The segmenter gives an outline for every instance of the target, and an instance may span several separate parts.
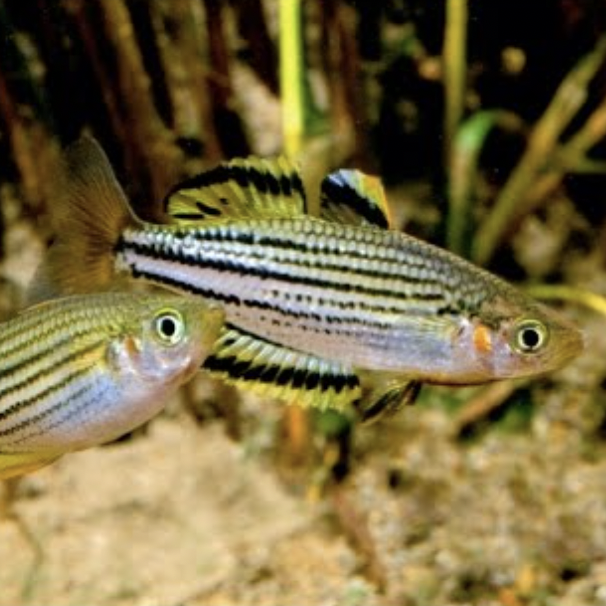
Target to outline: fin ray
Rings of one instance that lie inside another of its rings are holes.
[[[393,224],[384,189],[380,179],[357,170],[342,169],[326,175],[321,184],[320,217],[327,221],[344,223],[357,226],[374,226],[389,230]]]
[[[370,398],[369,402],[357,407],[361,422],[367,424],[372,424],[383,418],[392,416],[399,412],[402,408],[408,405],[414,404],[420,392],[422,385],[419,381],[411,380],[391,387]]]
[[[293,401],[305,407],[313,407],[323,409],[331,408],[341,410],[351,405],[355,405],[361,396],[361,389],[358,377],[353,370],[337,362],[326,360],[272,343],[228,324],[215,344],[213,351],[202,367],[211,374],[237,386],[242,386],[257,393],[289,401]]]
[[[169,192],[164,201],[164,209],[173,222],[184,224],[202,221],[207,222],[230,219],[283,218],[306,214],[305,192],[298,167],[283,156],[272,159],[262,159],[251,156],[247,158],[237,158],[219,165],[215,168],[200,174],[178,184]]]
[[[55,289],[61,294],[74,294],[110,288],[113,278],[113,250],[123,230],[128,226],[136,223],[124,193],[115,176],[107,157],[96,140],[90,137],[83,137],[66,149],[63,160],[64,167],[58,183],[58,196],[51,213],[55,241],[48,250],[45,262],[39,270],[37,279],[44,283],[44,288],[34,289],[29,298],[34,300],[51,294],[43,291]]]

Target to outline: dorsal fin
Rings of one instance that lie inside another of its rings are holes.
[[[306,214],[305,193],[299,170],[294,164],[283,156],[273,159],[264,159],[252,157],[234,159],[191,178],[175,186],[164,200],[164,209],[173,222],[182,223],[218,221],[228,219],[284,218]]]
[[[357,170],[341,169],[326,176],[323,180],[321,186],[320,217],[328,221],[344,223],[357,226],[374,226],[387,229],[392,226],[389,208],[384,189],[379,178],[371,176]]]
[[[351,405],[355,405],[362,395],[358,376],[349,368],[339,363],[326,360],[272,343],[228,324],[215,344],[213,351],[202,367],[206,370],[229,383],[244,387],[261,394],[291,402],[295,402],[305,407],[311,406],[321,409],[331,408],[341,410]]]

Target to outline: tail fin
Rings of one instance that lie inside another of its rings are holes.
[[[54,290],[56,294],[70,294],[111,289],[114,276],[113,261],[113,251],[125,227],[136,224],[137,220],[132,213],[124,193],[115,176],[107,157],[94,138],[84,137],[67,148],[64,157],[64,169],[59,181],[58,197],[50,209],[52,225],[56,240],[49,249],[47,258],[37,274],[38,284],[32,284],[32,290],[39,299],[42,290]]]

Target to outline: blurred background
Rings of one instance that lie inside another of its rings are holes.
[[[531,382],[505,382],[482,388],[425,388],[417,405],[373,427],[356,427],[346,416],[288,407],[197,377],[156,421],[116,443],[69,457],[4,489],[5,515],[0,520],[0,604],[125,605],[287,604],[409,606],[469,604],[507,606],[606,605],[606,299],[606,4],[601,0],[448,0],[326,1],[280,0],[5,0],[0,6],[0,315],[10,318],[23,304],[23,294],[52,236],[46,219],[56,196],[62,149],[84,132],[94,135],[105,149],[139,217],[160,222],[163,196],[180,180],[237,156],[286,154],[300,161],[312,200],[325,173],[344,167],[360,168],[383,178],[397,227],[470,258],[560,308],[586,331],[587,352],[563,371]]]

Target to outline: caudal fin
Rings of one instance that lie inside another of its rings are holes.
[[[83,137],[65,150],[63,173],[60,177],[57,198],[49,208],[55,240],[48,252],[47,258],[37,274],[38,283],[32,284],[32,292],[38,292],[33,298],[39,298],[42,290],[56,291],[52,294],[71,294],[111,289],[114,282],[113,251],[124,228],[136,222],[123,191],[116,178],[107,157],[96,140],[90,137]]]

